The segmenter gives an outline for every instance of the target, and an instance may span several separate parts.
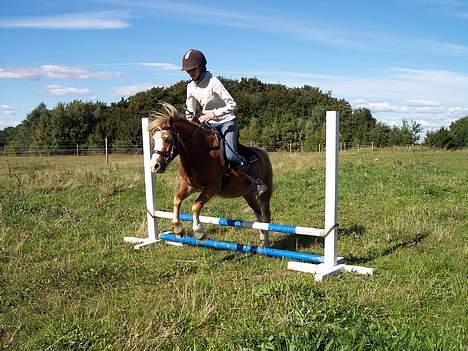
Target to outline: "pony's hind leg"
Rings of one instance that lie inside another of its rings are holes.
[[[264,209],[268,210],[265,213],[262,202],[257,198],[256,194],[252,193],[247,193],[249,194],[244,195],[244,198],[248,204],[254,212],[258,221],[261,222],[270,222],[270,216],[269,205]],[[268,247],[270,244],[269,235],[269,231],[265,230],[260,230],[259,238],[262,243],[264,247]]]
[[[172,221],[174,234],[178,237],[181,237],[183,234],[183,225],[179,218],[181,205],[185,198],[194,192],[194,189],[188,185],[185,181],[182,180],[179,187],[179,191],[177,193],[174,198],[173,217]]]
[[[270,223],[271,219],[270,203],[271,193],[272,192],[269,192],[262,195],[259,200],[261,209],[261,221],[263,222]],[[264,238],[263,240],[269,243],[269,231],[262,231],[261,235],[262,237],[263,234]]]

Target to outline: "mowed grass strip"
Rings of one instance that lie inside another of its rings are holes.
[[[464,350],[466,346],[467,244],[468,153],[431,151],[342,152],[340,163],[340,229],[339,252],[349,263],[374,267],[377,271],[373,277],[345,274],[317,284],[310,275],[286,271],[286,262],[272,258],[190,247],[182,248],[162,245],[138,251],[122,241],[124,236],[146,236],[146,215],[142,157],[112,155],[110,165],[106,167],[104,157],[0,157],[0,324],[1,346],[13,350]],[[275,176],[272,211],[274,223],[321,227],[324,219],[324,153],[271,153]],[[213,199],[204,209],[206,215],[254,220],[252,212],[242,200]],[[159,208],[170,211],[178,182],[177,161],[164,174],[157,176]],[[272,233],[274,247],[321,253],[322,241],[312,238],[297,238]],[[210,236],[216,239],[258,244],[258,231],[208,226]],[[160,220],[161,229],[170,229],[170,220]],[[189,212],[192,196],[184,203],[183,212]]]

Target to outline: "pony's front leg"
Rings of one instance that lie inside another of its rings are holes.
[[[181,237],[183,232],[183,225],[179,218],[181,205],[185,198],[194,192],[194,188],[188,185],[186,181],[182,180],[180,184],[179,189],[174,198],[173,205],[174,203],[173,210],[173,217],[172,221],[174,234],[178,237]]]
[[[203,191],[198,197],[192,206],[193,224],[193,231],[196,238],[200,240],[204,239],[206,235],[205,230],[203,225],[200,221],[200,214],[203,207],[214,195]]]

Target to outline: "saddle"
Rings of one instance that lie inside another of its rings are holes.
[[[258,154],[253,148],[242,145],[238,140],[237,148],[238,154],[244,158],[249,164],[255,163],[259,158]],[[216,137],[217,141],[215,147],[218,147],[222,151],[224,159],[226,164],[226,168],[230,169],[231,168],[235,168],[235,166],[227,162],[225,142],[224,138],[220,135],[218,131],[214,130],[212,131]]]
[[[201,126],[203,129],[208,130],[213,134],[216,140],[213,144],[213,148],[218,148],[222,149],[223,157],[226,162],[225,162],[228,169],[236,167],[228,163],[225,151],[225,141],[223,136],[214,128],[212,128],[208,123],[203,123]],[[251,148],[243,145],[237,139],[238,153],[239,155],[246,159],[249,164],[253,164],[259,159],[259,155]],[[199,116],[195,116],[197,121]]]
[[[256,151],[253,149],[249,147],[247,147],[239,143],[238,144],[238,153],[242,156],[251,164],[255,163],[259,158],[259,157]]]
[[[223,174],[222,181],[222,186],[224,187],[230,179],[230,169],[236,169],[236,166],[227,162],[227,159],[225,151],[225,141],[223,137],[219,133],[217,130],[212,129],[213,134],[216,138],[216,142],[214,146],[218,148],[222,152],[225,163],[225,170]],[[253,164],[259,160],[259,156],[257,152],[253,148],[243,145],[238,141],[237,151],[239,155],[243,157],[249,164]]]

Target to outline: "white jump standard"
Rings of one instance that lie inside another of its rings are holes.
[[[370,275],[374,272],[372,268],[347,265],[338,262],[337,242],[338,226],[338,191],[339,113],[335,111],[326,111],[326,169],[325,222],[324,229],[245,221],[213,217],[200,216],[201,223],[206,223],[243,228],[249,228],[280,232],[296,235],[307,235],[324,237],[324,256],[320,255],[268,248],[210,240],[200,241],[190,237],[178,238],[170,232],[160,233],[158,227],[158,218],[173,218],[172,212],[162,211],[157,211],[157,200],[155,184],[155,175],[150,171],[151,149],[151,139],[148,129],[148,118],[142,118],[142,124],[146,198],[147,210],[148,234],[147,238],[125,237],[124,241],[136,244],[134,249],[137,249],[163,241],[174,244],[203,246],[284,258],[298,260],[306,262],[288,261],[288,269],[304,272],[313,273],[316,280],[321,281],[331,275],[341,272],[353,272]],[[193,220],[191,215],[181,214],[179,219],[187,221]]]

